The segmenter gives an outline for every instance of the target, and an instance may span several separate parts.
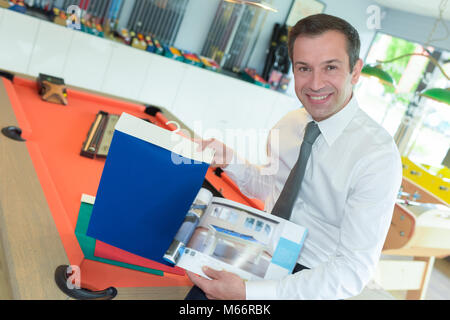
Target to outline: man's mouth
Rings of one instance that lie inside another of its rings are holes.
[[[328,98],[333,94],[331,93],[327,94],[317,95],[311,95],[307,94],[308,98],[314,103],[322,103],[328,100]]]

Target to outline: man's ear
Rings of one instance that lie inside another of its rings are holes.
[[[354,66],[352,73],[352,81],[351,81],[353,85],[357,85],[356,84],[358,81],[361,74],[361,71],[363,67],[363,63],[362,59],[358,59]]]

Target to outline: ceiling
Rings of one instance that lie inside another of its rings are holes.
[[[394,9],[408,12],[416,14],[421,15],[437,18],[439,17],[439,7],[442,0],[394,0],[396,1],[388,0],[373,0],[377,3],[382,6]],[[450,21],[450,1],[449,1],[443,14],[443,18]]]

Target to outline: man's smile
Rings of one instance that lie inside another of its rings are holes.
[[[321,95],[316,94],[312,95],[313,94],[305,94],[308,98],[311,103],[316,104],[320,104],[328,102],[333,93],[329,93],[327,94],[319,94]]]

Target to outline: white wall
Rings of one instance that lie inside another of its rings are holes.
[[[176,39],[174,43],[175,47],[200,54],[206,39],[217,9],[219,4],[223,0],[190,0],[188,5]]]
[[[39,20],[28,16],[17,14],[11,14],[9,10],[1,9],[3,17],[1,18],[0,25],[0,37],[1,41],[0,58],[0,63],[7,66],[14,65],[15,71],[25,73],[27,72],[35,40],[37,35],[39,24]],[[22,26],[16,30],[12,30],[16,24]]]

